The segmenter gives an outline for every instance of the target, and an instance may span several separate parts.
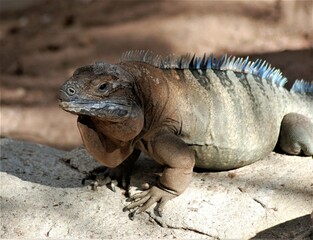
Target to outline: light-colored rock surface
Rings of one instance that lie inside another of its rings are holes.
[[[313,208],[313,158],[285,156],[273,153],[268,157],[254,164],[237,170],[214,173],[195,173],[194,180],[185,193],[167,204],[162,218],[156,216],[152,207],[149,211],[135,217],[134,221],[129,220],[127,212],[123,212],[122,208],[127,204],[122,190],[118,189],[115,194],[106,187],[102,187],[96,192],[81,184],[84,173],[98,165],[86,153],[83,149],[76,149],[70,152],[62,151],[40,145],[3,138],[1,142],[1,238],[75,238],[79,239],[94,238],[138,238],[145,239],[149,238],[210,239],[246,239],[254,236],[266,238],[272,237],[279,238],[288,238],[298,236],[309,239],[308,231],[312,224],[309,216]],[[132,179],[132,186],[137,187],[146,181],[153,183],[162,168],[143,156],[138,163]]]

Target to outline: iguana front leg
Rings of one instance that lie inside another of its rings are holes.
[[[134,149],[133,144],[132,146],[132,141],[125,142],[114,139],[109,138],[102,134],[94,125],[92,121],[89,117],[85,116],[79,116],[77,120],[77,124],[85,147],[90,154],[98,161],[107,167],[113,168],[119,165],[130,156]]]
[[[129,189],[132,171],[135,163],[138,158],[139,158],[141,151],[137,149],[134,149],[134,152],[123,162],[118,166],[114,168],[111,168],[103,166],[98,167],[89,172],[86,177],[81,181],[84,185],[86,180],[92,180],[91,186],[93,190],[97,190],[97,187],[106,185],[110,183],[111,185],[111,190],[115,192],[115,187],[116,185],[126,190],[126,196],[129,196]]]
[[[193,168],[195,163],[195,157],[193,151],[189,148],[187,144],[175,135],[171,133],[161,133],[155,135],[154,139],[148,142],[148,150],[151,157],[158,162],[165,166],[162,176],[160,178],[158,186],[153,186],[149,189],[133,196],[132,198],[134,201],[126,208],[129,209],[139,208],[135,212],[136,214],[144,211],[157,202],[159,202],[158,211],[161,216],[164,205],[167,201],[181,194],[189,185],[192,179]]]
[[[98,185],[104,185],[111,183],[112,190],[115,190],[115,185],[122,187],[128,191],[130,183],[130,176],[135,162],[138,158],[140,154],[140,150],[136,149],[132,149],[132,147],[127,144],[115,142],[111,141],[103,136],[99,133],[97,131],[88,117],[84,116],[79,116],[77,122],[84,144],[86,148],[91,154],[97,160],[105,166],[101,167],[92,170],[82,181],[84,185],[85,180],[93,180],[92,186],[95,191]]]

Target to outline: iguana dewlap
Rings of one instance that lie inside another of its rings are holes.
[[[138,212],[143,211],[156,202],[160,202],[161,210],[166,201],[182,193],[191,181],[194,166],[207,169],[226,170],[245,166],[263,158],[273,150],[277,144],[285,153],[313,156],[313,84],[297,80],[290,91],[283,88],[286,81],[279,70],[271,67],[265,61],[259,60],[252,62],[247,59],[224,56],[218,61],[212,56],[200,58],[187,56],[162,58],[147,51],[134,51],[125,53],[118,64],[109,64],[101,62],[76,69],[72,77],[60,88],[60,105],[64,110],[78,115],[78,126],[85,146],[92,156],[108,168],[107,175],[121,177],[120,172],[129,168],[142,151],[165,167],[158,186],[153,187],[134,197],[137,201],[128,206],[134,208],[143,205]]]

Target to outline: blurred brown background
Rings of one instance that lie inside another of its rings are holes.
[[[250,55],[252,59],[261,58],[268,60],[273,66],[280,68],[291,84],[297,77],[312,82],[313,64],[312,48],[313,44],[313,1],[285,1],[281,0],[253,1],[215,1],[211,0],[189,1],[161,0],[157,1],[109,0],[105,1],[89,0],[74,0],[70,1],[52,0],[0,0],[0,34],[1,124],[1,135],[42,143],[64,149],[70,149],[81,144],[75,117],[59,109],[56,100],[59,86],[71,75],[74,69],[82,65],[89,64],[101,59],[111,63],[116,62],[124,51],[134,49],[150,49],[163,55],[171,53],[182,54],[188,52],[200,54],[212,52],[219,56],[224,53],[240,55]]]

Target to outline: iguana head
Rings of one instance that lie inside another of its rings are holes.
[[[102,63],[104,62],[97,62],[97,63],[79,68],[75,71],[72,77],[61,86],[59,94],[59,106],[66,111],[79,115],[84,115],[91,116],[106,120],[119,122],[126,118],[135,118],[138,111],[138,100],[134,93],[134,80],[130,74],[117,65]]]

